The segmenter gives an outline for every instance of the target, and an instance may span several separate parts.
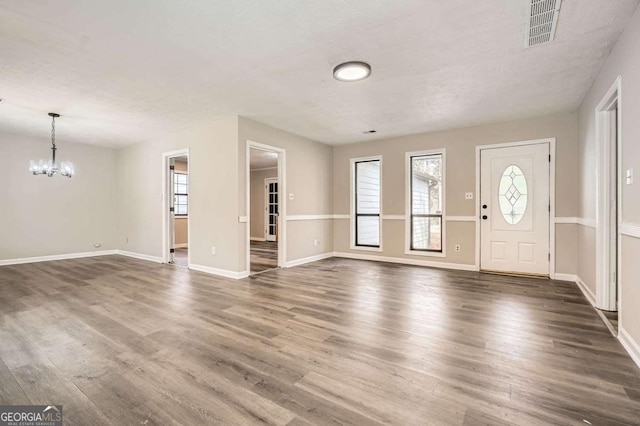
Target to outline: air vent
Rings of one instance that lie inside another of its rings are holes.
[[[529,19],[527,30],[526,47],[529,47],[553,41],[555,35],[558,18],[562,0],[531,0]]]

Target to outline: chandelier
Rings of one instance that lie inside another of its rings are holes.
[[[52,118],[51,142],[52,144],[52,160],[46,160],[42,159],[38,160],[31,160],[29,169],[33,175],[46,175],[50,177],[57,173],[69,178],[73,176],[74,172],[74,167],[71,161],[63,161],[58,164],[56,161],[56,150],[57,150],[55,142],[55,119],[61,115],[54,113],[47,114]]]

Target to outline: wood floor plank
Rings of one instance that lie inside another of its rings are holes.
[[[640,424],[640,371],[573,283],[333,258],[288,269],[274,269],[238,281],[120,256],[107,256],[0,267],[0,404],[64,404],[65,424],[126,424],[167,425],[230,424],[321,425],[329,424],[466,425],[627,425]]]

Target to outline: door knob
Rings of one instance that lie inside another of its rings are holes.
[[[483,209],[487,209],[489,207],[485,204],[483,204],[482,207]]]
[[[482,218],[483,220],[487,220],[488,218],[488,216],[487,215],[483,215]]]

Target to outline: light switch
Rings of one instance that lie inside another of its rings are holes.
[[[473,192],[466,192],[465,195],[465,199],[468,200],[472,200],[473,198]]]
[[[626,170],[626,184],[629,185],[633,183],[633,170],[632,168]]]
[[[289,193],[288,198],[290,200],[294,200],[294,195],[293,193]]]

